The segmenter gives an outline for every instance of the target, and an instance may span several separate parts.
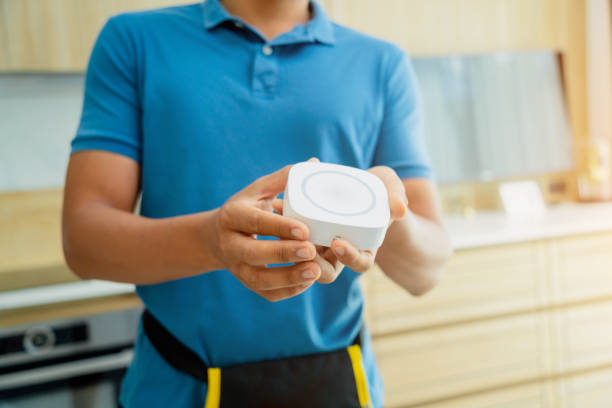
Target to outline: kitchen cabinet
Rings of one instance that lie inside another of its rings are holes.
[[[121,12],[140,9],[160,7],[185,3],[177,0],[4,0],[0,0],[0,42],[0,71],[49,71],[62,72],[81,71],[85,69],[92,46],[104,22],[111,16]]]
[[[78,280],[67,267],[64,262],[61,244],[61,220],[62,190],[43,190],[39,191],[4,193],[0,194],[0,292],[3,291],[73,281]]]
[[[396,407],[608,407],[612,398],[612,306],[612,250],[612,231],[554,237],[526,242],[459,249],[447,267],[439,287],[421,298],[412,298],[394,284],[376,267],[361,277],[366,299],[365,316],[372,333],[374,348],[385,383],[387,407]]]

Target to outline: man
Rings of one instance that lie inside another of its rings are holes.
[[[360,338],[363,299],[357,277],[376,261],[390,278],[416,296],[435,286],[441,267],[452,251],[441,221],[437,196],[423,148],[421,107],[410,61],[398,47],[331,22],[317,2],[305,0],[207,0],[200,4],[125,14],[111,18],[100,33],[89,62],[81,123],[73,143],[66,183],[63,222],[64,249],[67,262],[79,277],[135,283],[150,317],[139,329],[135,358],[125,378],[120,398],[123,407],[192,407],[215,404],[211,386],[221,387],[221,406],[229,406],[230,395],[252,395],[242,406],[277,406],[287,388],[302,400],[322,401],[320,394],[340,394],[343,366],[334,371],[330,356],[354,343],[361,345],[365,379],[356,391],[361,405],[382,406],[383,389],[367,333]],[[283,206],[277,196],[284,188],[290,165],[311,158],[367,169],[381,178],[387,187],[393,221],[379,251],[359,251],[346,239],[336,239],[328,249],[307,242],[309,231],[303,223],[277,214]],[[279,374],[283,363],[303,369],[299,355],[324,361],[319,372],[306,363],[303,376]],[[272,374],[258,374],[242,388],[236,384],[252,369],[259,373],[261,362],[271,362]],[[140,215],[132,214],[139,192],[143,194]],[[209,376],[192,373],[184,365],[194,364]],[[323,390],[337,379],[337,393]],[[279,240],[263,240],[256,236],[276,236]],[[255,403],[260,394],[270,402]],[[318,405],[343,406],[335,401]]]

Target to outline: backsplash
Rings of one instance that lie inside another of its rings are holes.
[[[536,51],[532,52],[507,52],[468,56],[455,56],[414,59],[415,70],[420,82],[425,116],[425,135],[426,143],[438,181],[444,184],[494,180],[541,175],[569,171],[575,167],[572,152],[572,136],[565,104],[564,92],[558,57],[555,51]]]

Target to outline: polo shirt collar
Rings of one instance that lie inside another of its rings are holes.
[[[309,5],[312,11],[312,18],[300,31],[311,37],[311,39],[326,44],[334,44],[335,42],[332,23],[325,12],[322,6],[315,0],[311,0]],[[227,21],[240,22],[240,20],[228,12],[218,0],[204,0],[203,5],[203,17],[204,27],[209,30]],[[292,34],[294,30],[285,34]]]

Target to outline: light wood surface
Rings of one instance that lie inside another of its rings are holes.
[[[546,329],[546,316],[542,314],[531,314],[525,316],[497,319],[485,322],[420,331],[412,333],[378,338],[374,344],[375,350],[387,391],[387,406],[394,407],[443,398],[512,383],[530,378],[536,378],[549,375],[551,366],[551,356],[549,352],[549,333]]]
[[[0,40],[4,46],[0,60],[0,70],[9,71],[57,71],[61,72],[84,71],[92,46],[105,21],[112,15],[126,11],[167,6],[173,4],[183,4],[189,2],[172,0],[0,0],[0,27],[4,28],[0,33]]]
[[[78,279],[65,265],[61,245],[61,220],[62,190],[40,190],[35,191],[8,193],[0,193],[0,291],[10,290],[68,282]]]
[[[552,255],[549,259],[551,263],[551,286],[553,301],[557,303],[588,300],[593,298],[608,297],[612,295],[612,234],[594,234],[568,238],[552,241],[550,250]]]
[[[558,361],[555,368],[558,372],[568,372],[593,368],[605,365],[612,365],[612,302],[600,302],[591,304],[559,310],[556,314],[554,331],[556,332],[553,345],[558,351]],[[612,382],[610,388],[610,400],[612,403]]]
[[[370,326],[373,333],[378,335],[459,321],[463,321],[525,310],[531,310],[545,305],[547,270],[541,243],[522,244],[458,251],[445,270],[445,274],[438,287],[426,296],[419,298],[412,297],[404,290],[396,285],[379,270],[373,270],[363,277],[370,295],[366,304],[366,312],[371,322]],[[377,318],[370,318],[375,313]]]
[[[576,376],[572,376],[565,378],[558,382],[559,401],[558,408],[609,408],[612,404],[612,366],[608,368]]]
[[[27,192],[5,193],[0,194],[0,248],[0,291],[73,281],[77,279],[65,265],[61,245],[61,220],[62,190],[41,190]]]

